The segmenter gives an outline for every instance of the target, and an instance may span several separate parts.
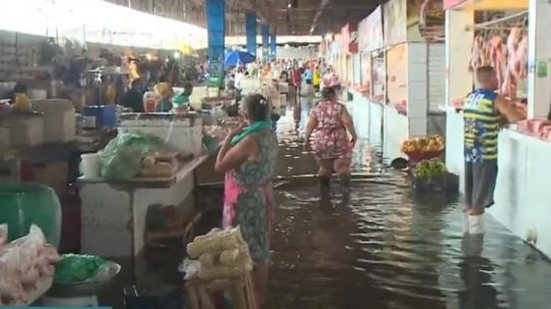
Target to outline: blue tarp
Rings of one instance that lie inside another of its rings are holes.
[[[226,53],[224,62],[225,66],[235,66],[239,64],[246,64],[251,63],[256,61],[256,57],[253,55],[245,51],[234,50]]]

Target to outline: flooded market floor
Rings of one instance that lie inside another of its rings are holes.
[[[285,117],[279,122],[280,156],[278,167],[276,222],[272,245],[273,256],[267,303],[264,309],[441,309],[484,309],[488,308],[527,309],[551,308],[551,265],[548,260],[523,242],[490,217],[486,221],[487,233],[483,239],[464,238],[462,234],[461,198],[440,194],[415,195],[403,174],[385,167],[379,145],[380,140],[364,121],[355,120],[360,138],[354,153],[354,175],[348,200],[343,200],[339,184],[334,184],[329,200],[321,200],[315,175],[317,167],[312,157],[304,152],[297,138],[292,118]],[[181,276],[174,271],[182,259],[182,248],[167,245],[145,252],[147,263],[141,266],[131,258],[124,264],[123,271],[100,299],[101,303],[121,308],[121,288],[131,286],[135,280],[134,271],[147,268],[145,281],[154,294],[164,295],[170,290],[180,295]],[[148,308],[182,308],[181,304],[168,307],[163,305]],[[215,194],[202,194],[218,196],[222,193],[215,188]],[[218,219],[214,218],[208,225],[218,224]]]
[[[417,196],[408,185],[403,175],[385,168],[375,145],[369,145],[370,137],[359,132],[362,137],[357,145],[354,162],[355,175],[348,201],[343,201],[338,185],[333,186],[330,201],[321,201],[317,183],[312,179],[282,181],[277,191],[278,202],[275,231],[273,237],[273,257],[267,308],[277,309],[288,308],[344,308],[349,309],[382,308],[463,308],[467,309],[498,308],[551,308],[551,295],[547,292],[551,282],[551,265],[548,260],[523,242],[490,217],[486,221],[487,232],[484,238],[463,238],[461,204],[459,198],[435,194]],[[280,124],[279,132],[282,137],[280,170],[279,174],[285,178],[315,174],[316,167],[313,159],[304,154],[294,135],[290,118]]]

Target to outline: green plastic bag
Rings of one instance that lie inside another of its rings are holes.
[[[137,131],[136,132],[122,133],[108,143],[105,147],[101,154],[102,172],[103,178],[107,180],[126,180],[136,176],[140,173],[141,167],[141,161],[144,157],[162,150],[166,147],[163,142],[159,137]]]
[[[219,145],[219,142],[212,136],[204,133],[202,141],[207,150],[208,155],[211,155],[216,153],[218,149]]]
[[[55,265],[54,281],[58,283],[72,283],[81,282],[93,278],[97,275],[101,268],[107,265],[107,261],[101,257],[86,255],[67,254],[63,255],[63,259]]]

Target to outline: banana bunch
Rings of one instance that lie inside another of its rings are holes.
[[[405,153],[428,152],[434,152],[443,151],[445,146],[444,139],[438,135],[428,136],[429,137],[411,139],[403,141],[401,147],[401,151]]]
[[[431,159],[429,160],[425,160],[416,165],[414,172],[417,177],[425,179],[436,178],[443,176],[448,173],[447,169],[443,162],[442,162],[437,159]]]
[[[12,110],[19,112],[30,112],[31,110],[31,104],[29,99],[26,94],[22,93],[16,93],[15,96],[15,101],[12,107]]]

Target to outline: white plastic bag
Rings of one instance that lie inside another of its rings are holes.
[[[178,272],[184,273],[184,280],[189,280],[193,278],[196,278],[201,268],[199,261],[193,260],[186,258],[178,268]]]
[[[6,224],[0,224],[0,249],[7,243],[8,235],[8,225]]]

